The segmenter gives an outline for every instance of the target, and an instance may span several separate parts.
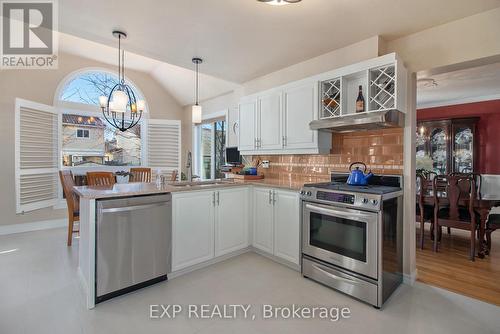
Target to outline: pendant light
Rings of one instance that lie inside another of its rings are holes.
[[[196,58],[196,57],[192,59],[192,61],[195,65],[196,76],[195,79],[195,103],[192,107],[192,123],[195,124],[200,124],[202,121],[202,108],[199,104],[199,74],[198,65],[202,63],[204,61],[200,58]]]
[[[145,109],[145,100],[137,100],[135,93],[131,87],[125,83],[124,70],[124,50],[121,49],[121,38],[125,39],[127,37],[126,33],[119,31],[113,31],[112,35],[118,39],[118,82],[111,90],[108,97],[104,96],[99,96],[99,102],[104,118],[109,124],[122,132],[124,132],[138,124]]]

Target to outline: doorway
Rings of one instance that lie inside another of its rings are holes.
[[[417,180],[417,221],[416,238],[417,242],[416,263],[418,274],[417,280],[494,304],[500,305],[500,286],[497,281],[500,276],[500,232],[494,232],[493,218],[500,205],[500,155],[496,147],[500,140],[500,62],[448,71],[431,70],[417,74],[417,119],[415,152],[416,158]],[[470,225],[450,226],[447,222],[454,219],[466,221],[471,220]],[[456,201],[460,215],[450,218],[451,207]],[[470,187],[453,187],[452,180],[459,180]],[[430,188],[433,199],[420,195],[420,191],[426,192]],[[472,239],[475,246],[474,262],[470,257]],[[466,202],[471,193],[479,200]],[[491,241],[489,245],[484,241],[491,230]],[[474,218],[464,216],[468,212],[474,212]],[[421,239],[422,221],[424,226],[423,239]],[[454,200],[453,193],[458,193],[458,200]],[[481,223],[486,232],[481,234]],[[472,235],[469,226],[474,226]]]

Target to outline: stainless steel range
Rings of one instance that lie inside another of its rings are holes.
[[[332,175],[332,183],[306,184],[301,191],[302,209],[302,275],[319,282],[380,308],[402,281],[403,199],[402,176],[373,176],[367,186],[351,186],[346,184],[347,174]]]

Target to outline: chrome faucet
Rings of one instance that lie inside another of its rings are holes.
[[[187,172],[187,180],[190,181],[192,180],[192,155],[191,151],[188,151],[187,154],[186,166]]]
[[[187,174],[187,179],[190,183],[193,179],[198,178],[200,177],[196,175],[193,175],[192,166],[192,155],[191,151],[188,151],[187,154],[186,164]]]

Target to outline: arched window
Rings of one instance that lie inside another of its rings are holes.
[[[142,123],[125,132],[121,132],[109,124],[102,115],[99,108],[99,95],[108,96],[113,87],[118,83],[118,76],[114,73],[99,69],[88,69],[73,73],[61,82],[55,97],[55,104],[62,112],[62,165],[66,167],[82,167],[115,166],[138,166],[142,164],[142,144],[141,133]],[[143,99],[142,93],[130,81],[125,82],[133,89],[138,99]]]
[[[56,102],[69,103],[74,103],[99,106],[99,96],[107,96],[111,90],[118,82],[118,76],[111,72],[95,69],[80,71],[72,75],[63,82],[58,94]],[[127,84],[132,87],[138,99],[145,99],[137,87],[127,80]]]

